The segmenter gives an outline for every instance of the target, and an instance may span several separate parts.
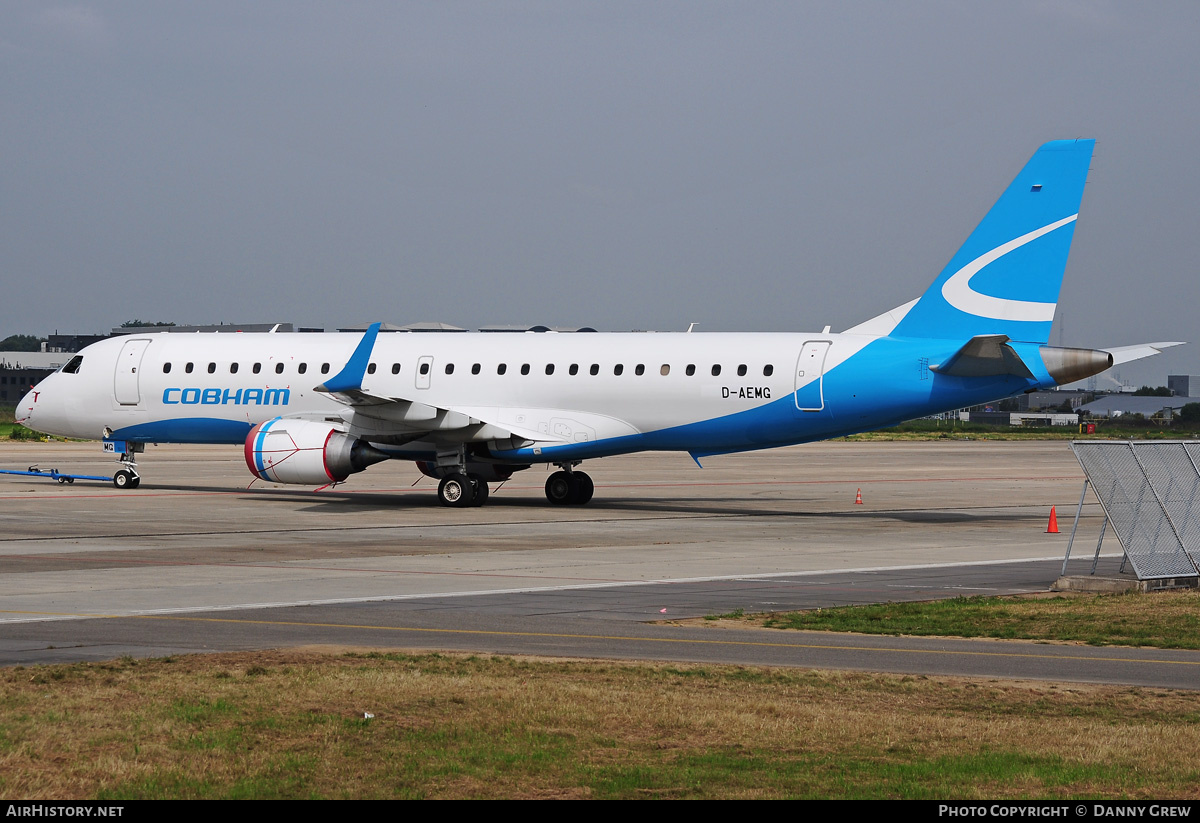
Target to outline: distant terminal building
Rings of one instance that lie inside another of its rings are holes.
[[[1100,397],[1080,407],[1080,411],[1095,417],[1115,418],[1127,414],[1139,414],[1148,419],[1170,420],[1178,415],[1183,406],[1196,401],[1187,397],[1136,396],[1127,394],[1115,394]]]
[[[380,332],[419,332],[423,333],[440,332],[466,332],[466,329],[446,323],[434,321],[423,321],[400,326],[388,323],[380,323]],[[359,333],[365,333],[372,323],[363,323],[348,327],[339,327],[338,332]]]
[[[994,425],[1002,425],[1036,427],[1059,426],[1076,426],[1079,422],[1079,413],[977,411],[959,411],[959,420],[963,422],[982,423]]]
[[[188,325],[117,327],[112,329],[111,336],[116,336],[136,334],[150,334],[163,332],[174,333],[259,333],[275,331],[281,333],[297,331],[292,323],[272,323],[226,324],[222,323],[213,325]],[[324,329],[308,328],[300,328],[300,332],[320,332]]]
[[[548,332],[568,333],[591,332],[598,331],[591,327],[551,327],[543,325],[526,326],[522,325],[490,325],[481,327],[479,331],[485,333],[503,333]]]
[[[1200,398],[1200,376],[1194,375],[1169,375],[1167,379],[1167,386],[1176,396],[1185,397],[1196,397]]]
[[[49,335],[43,345],[42,350],[46,352],[69,353],[76,353],[87,346],[107,338],[109,335],[61,334],[57,333]]]
[[[1057,390],[1055,391],[1036,391],[1021,395],[1017,398],[1019,411],[1031,411],[1059,409],[1068,403],[1073,411],[1095,396],[1095,392],[1072,390]]]
[[[31,388],[46,376],[61,367],[70,357],[72,353],[50,352],[0,352],[0,404],[13,405]]]

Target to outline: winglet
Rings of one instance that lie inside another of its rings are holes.
[[[314,389],[317,391],[329,393],[361,390],[363,381],[373,347],[381,325],[377,322],[370,325],[346,364],[339,373]]]

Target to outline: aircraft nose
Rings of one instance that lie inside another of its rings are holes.
[[[30,426],[32,420],[38,393],[30,389],[20,400],[14,410],[14,418],[15,422],[24,426]]]

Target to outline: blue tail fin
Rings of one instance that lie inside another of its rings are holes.
[[[1016,341],[1047,343],[1095,140],[1070,140],[1049,142],[1040,147],[931,286],[893,330],[892,336],[965,339],[984,334],[1003,334]]]

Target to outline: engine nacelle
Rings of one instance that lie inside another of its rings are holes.
[[[245,442],[245,459],[251,473],[262,479],[274,482],[310,485],[321,485],[344,480],[350,475],[390,457],[365,441],[348,435],[325,423],[276,418],[256,425],[250,432]]]

